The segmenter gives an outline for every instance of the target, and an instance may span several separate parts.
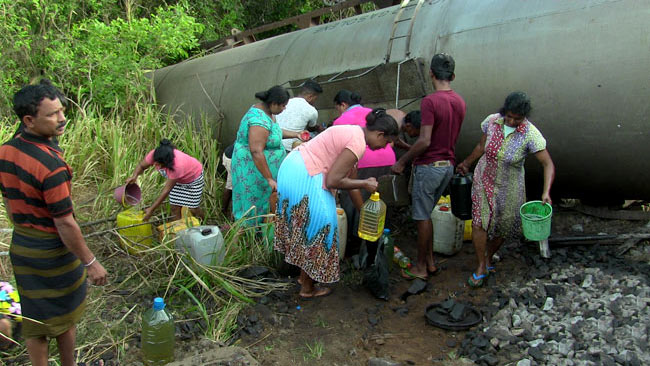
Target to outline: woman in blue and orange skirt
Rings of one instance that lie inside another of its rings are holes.
[[[377,189],[377,180],[373,177],[365,179],[357,179],[356,164],[366,151],[366,146],[373,150],[383,148],[397,138],[398,130],[396,121],[382,109],[376,109],[367,115],[367,123],[365,127],[354,125],[344,125],[330,127],[313,139],[291,152],[283,162],[279,170],[277,183],[278,195],[274,248],[285,255],[285,261],[302,269],[299,281],[301,288],[299,295],[303,298],[325,296],[331,292],[330,288],[314,286],[314,282],[331,283],[339,281],[339,263],[336,204],[333,191],[339,189],[350,190],[357,209],[363,204],[360,189],[371,192]]]

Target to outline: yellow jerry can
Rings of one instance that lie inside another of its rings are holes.
[[[170,238],[174,241],[179,232],[188,228],[198,226],[201,224],[199,219],[193,216],[187,216],[178,220],[172,221],[158,226],[157,228],[159,240],[162,242],[165,237]]]
[[[117,214],[117,226],[122,227],[140,224],[142,225],[135,226],[117,230],[120,235],[120,242],[124,248],[131,254],[138,254],[142,251],[151,247],[153,243],[153,232],[152,225],[148,223],[146,224],[143,223],[144,211],[140,210],[130,209]]]

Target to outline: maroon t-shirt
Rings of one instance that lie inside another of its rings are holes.
[[[414,160],[414,165],[423,165],[432,163],[438,161],[450,160],[455,166],[455,147],[466,111],[466,107],[465,102],[462,97],[452,90],[441,90],[433,93],[425,97],[421,103],[421,126],[427,125],[432,126],[431,142],[427,149]]]

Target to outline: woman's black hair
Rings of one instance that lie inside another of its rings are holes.
[[[335,104],[339,105],[345,103],[351,106],[352,105],[361,104],[362,96],[356,92],[353,92],[345,89],[341,89],[335,96],[334,99]]]
[[[410,124],[415,128],[419,129],[421,126],[421,113],[419,110],[415,110],[408,113],[404,118],[404,123],[406,124]]]
[[[290,97],[288,91],[284,88],[278,85],[276,85],[265,91],[262,91],[255,94],[255,97],[260,100],[268,107],[272,104],[282,105],[287,103]]]
[[[520,91],[516,91],[509,94],[506,98],[502,107],[500,108],[499,112],[503,117],[508,112],[528,117],[532,109],[530,97],[525,93]]]
[[[159,146],[154,150],[153,160],[169,170],[174,171],[174,151],[175,147],[170,140],[166,139],[162,139]]]
[[[383,108],[376,108],[371,111],[366,117],[366,128],[371,131],[379,131],[383,132],[387,136],[398,136],[399,130],[397,123],[393,117],[386,113],[386,110]]]

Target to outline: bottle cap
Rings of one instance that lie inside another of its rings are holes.
[[[386,228],[383,230],[384,235],[385,234],[389,234],[390,233],[390,229]]]
[[[370,197],[370,200],[374,201],[378,201],[380,200],[380,196],[378,192],[374,192]]]
[[[155,311],[162,310],[165,308],[165,304],[163,298],[157,297],[154,299],[153,308]]]

